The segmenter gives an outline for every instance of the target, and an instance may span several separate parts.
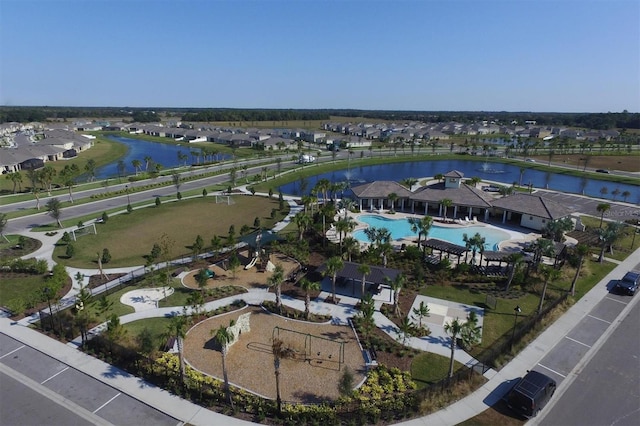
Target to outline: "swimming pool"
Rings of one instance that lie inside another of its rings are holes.
[[[472,226],[457,228],[444,227],[433,225],[429,231],[428,238],[435,238],[447,241],[459,245],[464,246],[463,235],[466,233],[469,237],[473,236],[476,232],[481,234],[485,239],[485,248],[488,250],[497,250],[500,242],[511,238],[508,233],[494,228],[483,226]],[[392,240],[417,237],[417,233],[412,232],[408,219],[390,219],[376,215],[362,215],[358,217],[358,221],[365,223],[370,227],[381,228],[385,228],[390,231]],[[365,234],[364,230],[358,230],[353,233],[353,237],[359,241],[364,242],[370,242]]]

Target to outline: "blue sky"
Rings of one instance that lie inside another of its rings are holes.
[[[143,106],[261,108],[355,108],[360,109],[597,112],[640,111],[640,2],[636,0],[481,0],[413,1],[211,0],[68,0],[0,0],[0,105]]]

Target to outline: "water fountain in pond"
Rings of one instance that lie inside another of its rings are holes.
[[[489,174],[496,174],[505,173],[503,172],[505,171],[492,168],[490,163],[484,162],[478,170]]]

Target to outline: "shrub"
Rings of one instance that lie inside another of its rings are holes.
[[[108,212],[103,212],[101,218],[102,222],[105,223],[108,221],[109,217],[107,213]]]
[[[156,197],[155,202],[155,206],[157,207],[161,205],[161,201],[159,197]]]
[[[104,248],[102,253],[101,260],[102,263],[105,264],[109,263],[111,259],[112,258],[108,249],[109,248]]]
[[[75,248],[73,244],[69,243],[70,244],[67,244],[65,252],[67,258],[69,258],[69,259],[73,257],[75,253]]]

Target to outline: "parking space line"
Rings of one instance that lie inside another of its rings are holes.
[[[614,299],[610,297],[606,297],[604,298],[621,304],[626,305],[628,304],[628,302],[624,302],[616,299]]]
[[[605,320],[594,316],[589,314],[587,316],[592,318],[603,322],[609,324],[611,324],[611,322]]]
[[[571,338],[567,336],[564,337],[569,340],[584,346],[588,348],[590,348],[592,347],[588,345],[575,339]]]
[[[103,408],[111,402],[120,395],[121,395],[121,392],[120,392],[117,394],[102,405],[92,412],[95,414],[98,411]]]
[[[539,363],[538,364],[539,366],[545,369],[550,371],[555,374],[563,378],[566,378],[566,376],[554,370]]]
[[[48,378],[39,384],[43,384],[50,380],[54,378],[65,371],[70,368],[68,365],[67,367],[55,374]]]
[[[23,345],[19,347],[0,357],[0,359],[2,359],[7,356],[8,356],[21,349],[25,347],[27,345]]]

